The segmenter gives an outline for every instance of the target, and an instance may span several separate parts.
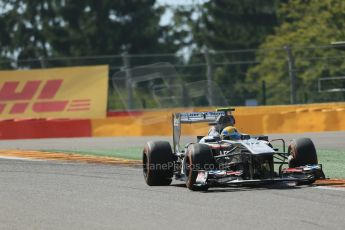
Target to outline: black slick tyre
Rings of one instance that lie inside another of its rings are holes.
[[[174,166],[174,156],[169,142],[165,141],[149,141],[146,145],[143,151],[143,172],[144,178],[146,182],[149,186],[159,186],[170,185],[172,181]]]
[[[289,163],[289,167],[293,168],[296,167],[314,164],[318,164],[316,149],[313,143],[310,138],[300,138],[298,139],[292,140],[288,148],[289,153],[293,156],[293,160]]]
[[[292,157],[289,161],[289,167],[292,168],[301,167],[299,166],[313,165],[318,164],[316,149],[313,143],[310,138],[300,138],[295,140],[294,141],[293,139],[288,148],[288,152],[292,155]],[[315,176],[309,180],[309,181],[296,183],[298,184],[296,185],[309,185],[315,182],[316,179],[321,177],[317,175],[313,175]],[[321,170],[322,174],[324,173]]]
[[[198,170],[205,170],[214,169],[215,165],[215,163],[214,158],[210,149],[208,145],[202,144],[192,144],[188,146],[187,152],[185,158],[185,169],[184,167],[186,178],[186,187],[191,190],[194,191],[204,191],[208,190],[209,186],[207,185],[195,185],[198,174]]]

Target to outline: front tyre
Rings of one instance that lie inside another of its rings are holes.
[[[300,167],[298,166],[313,165],[318,164],[318,160],[315,146],[310,138],[299,138],[295,140],[292,140],[288,148],[288,151],[292,157],[290,157],[289,163],[289,167],[291,168]]]
[[[310,165],[314,165],[318,164],[318,160],[315,146],[310,138],[298,138],[300,139],[292,140],[292,141],[288,147],[288,151],[290,155],[288,159],[288,163],[290,168],[294,168],[302,166]],[[308,185],[314,183],[316,179],[323,177],[324,179],[324,175],[322,171],[318,172],[319,171],[315,172],[313,178],[306,182],[298,183],[300,185]]]
[[[190,144],[187,150],[187,153],[185,157],[185,166],[186,184],[187,188],[193,191],[207,191],[209,187],[207,186],[209,185],[195,185],[198,174],[198,170],[204,170],[215,169],[215,161],[211,151],[208,145],[202,144]]]
[[[169,142],[165,141],[149,141],[146,145],[143,151],[143,172],[144,178],[146,182],[149,186],[159,186],[170,185],[172,181],[174,166],[174,156]]]

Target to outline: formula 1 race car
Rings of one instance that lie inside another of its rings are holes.
[[[241,134],[239,138],[235,140],[223,138],[218,135],[198,136],[196,142],[186,144],[182,150],[180,146],[181,130],[181,124],[188,123],[190,124],[203,122],[211,124],[216,131],[220,134],[225,125],[234,125],[235,120],[231,112],[235,109],[230,109],[226,108],[211,112],[174,113],[172,121],[173,129],[173,151],[168,141],[151,141],[147,143],[143,151],[143,172],[146,183],[150,186],[170,185],[173,177],[177,180],[184,181],[189,189],[195,191],[204,191],[213,186],[243,185],[289,181],[296,182],[296,184],[312,184],[316,179],[325,178],[322,168],[322,165],[318,164],[316,149],[312,141],[308,138],[303,138],[292,140],[286,152],[286,142],[282,139],[269,140],[267,136],[252,136],[245,134]],[[277,148],[273,147],[273,143],[280,141],[283,152]]]

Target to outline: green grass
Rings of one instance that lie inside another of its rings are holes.
[[[345,151],[328,150],[322,149],[318,151],[318,155],[319,163],[323,165],[323,169],[326,177],[330,178],[345,179]],[[121,158],[135,160],[141,160],[142,154],[142,148],[134,147],[128,148],[122,148],[110,150],[92,150],[84,151],[72,150],[74,151],[66,150],[42,150],[49,152],[61,152],[73,154],[74,153],[84,155],[101,156]]]
[[[323,165],[323,170],[326,176],[330,178],[345,179],[345,150],[341,151],[329,150],[318,150],[318,157],[319,163]]]

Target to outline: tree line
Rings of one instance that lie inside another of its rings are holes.
[[[257,50],[253,52],[224,53],[213,57],[213,80],[222,87],[224,95],[231,100],[231,104],[242,105],[247,98],[257,98],[260,102],[262,93],[261,82],[266,81],[270,91],[267,103],[271,104],[282,103],[289,103],[289,87],[286,57],[285,52],[261,52],[271,48],[292,45],[292,53],[297,57],[340,56],[335,49],[301,49],[297,47],[327,44],[333,41],[344,40],[344,22],[345,3],[341,0],[226,0],[205,1],[199,4],[184,5],[172,7],[168,5],[161,5],[157,0],[33,0],[29,1],[11,0],[1,0],[0,5],[0,65],[1,69],[12,68],[6,61],[10,59],[23,59],[76,56],[111,55],[126,52],[134,54],[175,53],[186,47],[192,52],[189,58],[180,62],[191,64],[201,62],[199,52],[206,48],[210,50]],[[314,94],[316,78],[340,75],[344,72],[345,59],[341,58],[326,63],[321,59],[296,59],[296,68],[302,71],[298,75],[298,84],[303,86],[298,89],[299,102],[317,102],[333,96]],[[173,12],[173,18],[166,24],[161,26],[160,22],[168,10]],[[251,60],[250,64],[229,65],[217,65],[217,63],[233,62]],[[193,74],[194,69],[184,70],[184,74]],[[40,67],[37,63],[27,67],[33,68]],[[340,95],[338,100],[342,100],[342,95]]]

